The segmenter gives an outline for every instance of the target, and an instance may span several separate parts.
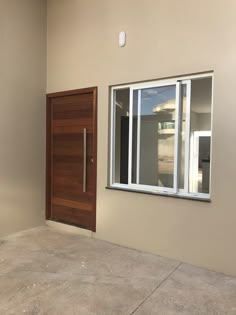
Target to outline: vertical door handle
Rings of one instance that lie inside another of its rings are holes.
[[[87,192],[86,191],[86,184],[87,178],[86,179],[87,174],[86,176],[87,164],[87,131],[85,127],[83,130],[83,193]]]

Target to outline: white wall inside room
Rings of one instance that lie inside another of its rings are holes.
[[[179,1],[165,0],[116,1],[104,0],[97,1],[87,0],[48,0],[48,77],[47,92],[53,92],[98,85],[98,175],[97,208],[97,229],[96,238],[174,258],[196,265],[236,275],[236,254],[234,242],[236,238],[235,186],[236,170],[235,166],[236,146],[232,145],[235,141],[236,133],[235,117],[236,113],[235,101],[236,63],[235,19],[236,5],[235,0],[205,0],[195,1],[183,0],[180,5]],[[214,69],[213,145],[212,150],[212,203],[177,199],[118,191],[106,190],[108,166],[108,130],[109,86],[117,84],[196,73]],[[118,47],[117,41],[120,30],[125,30],[127,34],[127,42],[124,48]]]
[[[212,103],[212,78],[205,78],[203,79],[192,80],[191,85],[191,131],[211,131],[211,125]]]

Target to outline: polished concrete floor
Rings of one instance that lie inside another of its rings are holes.
[[[236,314],[236,278],[198,268],[165,258],[125,248],[82,236],[59,231],[48,227],[42,227],[5,238],[0,241],[0,314],[6,315],[15,314],[90,315],[134,314],[141,315],[157,314],[164,315],[178,314],[185,315],[213,315]]]

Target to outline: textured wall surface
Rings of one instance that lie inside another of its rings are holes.
[[[236,0],[183,0],[179,1],[167,0],[101,0],[97,1],[87,0],[48,0],[48,80],[47,91],[52,92],[94,86],[98,86],[98,183],[97,206],[97,232],[95,237],[123,245],[174,258],[186,262],[231,274],[236,274],[236,253],[235,249],[236,229],[235,185],[236,171],[235,165],[236,153],[235,139],[236,129],[235,83],[236,79],[236,42],[235,37],[236,21],[235,17],[236,7]],[[213,146],[212,173],[212,202],[208,203],[117,191],[106,190],[107,180],[108,122],[108,85],[200,72],[214,69]],[[127,45],[123,48],[118,48],[118,33],[123,30],[127,31]],[[32,150],[33,158],[39,159],[38,150]]]
[[[0,236],[37,226],[44,223],[44,196],[45,186],[44,182],[45,172],[45,104],[46,82],[46,0],[0,0],[0,121]]]

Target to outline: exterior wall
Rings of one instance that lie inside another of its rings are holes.
[[[45,146],[45,103],[46,79],[46,0],[0,0],[1,9],[0,14],[0,107],[0,142],[1,146],[0,153],[0,236],[41,225],[45,222],[44,208]]]
[[[236,235],[235,186],[236,170],[235,166],[236,150],[235,142],[236,132],[235,116],[236,46],[235,36],[236,22],[235,16],[236,4],[235,0],[184,0],[180,1],[166,0],[102,0],[98,1],[86,0],[48,0],[48,80],[47,91],[53,92],[98,85],[98,177],[97,212],[97,232],[94,237],[119,244],[178,259],[185,262],[223,272],[236,275],[236,258],[235,243]],[[201,72],[213,69],[215,74],[214,85],[212,187],[212,202],[210,203],[117,191],[106,190],[108,163],[107,159],[108,143],[108,89],[109,85]],[[118,47],[118,33],[123,30],[127,31],[127,45],[123,48]]]

